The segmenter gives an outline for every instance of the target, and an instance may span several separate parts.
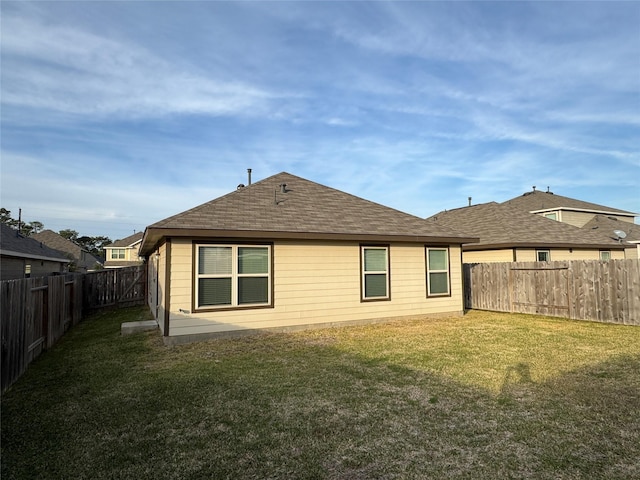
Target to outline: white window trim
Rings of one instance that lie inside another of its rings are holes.
[[[550,262],[551,260],[550,250],[548,249],[536,249],[536,261],[541,262],[543,261]],[[548,260],[539,260],[539,254],[541,253],[546,253],[548,258]]]
[[[600,250],[599,253],[599,257],[600,261],[610,261],[612,257],[611,256],[611,251],[609,250]],[[603,258],[603,254],[607,254],[609,258],[605,259]]]
[[[272,306],[272,287],[273,283],[272,272],[272,245],[268,244],[203,244],[195,244],[194,280],[194,309],[198,311],[213,310],[256,308],[267,307]],[[199,274],[199,249],[202,247],[223,247],[232,249],[232,270],[231,274]],[[200,305],[199,294],[199,278],[231,278],[231,303],[220,305]],[[238,248],[267,248],[268,252],[267,273],[255,274],[242,274],[238,273]],[[238,279],[250,277],[262,278],[266,276],[268,280],[267,291],[267,302],[247,304],[238,304]]]
[[[450,251],[448,247],[425,247],[425,253],[426,257],[425,260],[426,270],[427,292],[427,297],[434,297],[451,296],[451,289],[450,266]],[[447,273],[447,293],[431,293],[430,273]],[[444,251],[446,252],[447,269],[430,269],[429,260],[429,252],[433,250]]]
[[[124,248],[112,248],[111,251],[110,259],[113,260],[122,260],[126,259],[126,249]]]
[[[389,246],[381,245],[361,245],[360,249],[361,267],[361,301],[369,301],[390,300],[390,261]],[[384,296],[367,297],[365,289],[365,279],[366,275],[374,275],[376,274],[384,274],[386,279],[386,295]],[[365,271],[365,250],[384,250],[386,253],[386,271]]]

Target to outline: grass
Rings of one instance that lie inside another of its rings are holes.
[[[132,309],[99,314],[84,321],[30,367],[26,375],[2,397],[2,478],[127,479],[270,479],[373,479],[457,478],[614,479],[640,478],[640,328],[517,315],[471,312],[462,318],[406,322],[216,340],[171,348],[164,347],[156,332],[120,337],[120,323],[145,318],[145,309]]]

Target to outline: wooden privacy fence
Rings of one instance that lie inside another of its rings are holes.
[[[575,319],[634,325],[640,325],[640,259],[606,261],[531,262],[464,264],[465,308],[508,312],[531,313]]]
[[[145,287],[146,285],[145,270],[143,266],[112,270],[106,270],[84,274],[76,274],[4,281],[0,283],[1,391],[3,392],[25,372],[29,364],[45,350],[51,347],[73,326],[80,322],[84,314],[99,308],[144,305],[146,297]]]
[[[131,267],[114,269],[108,269],[84,274],[83,302],[85,311],[109,307],[122,307],[144,305],[146,298],[145,294],[146,284],[146,269],[144,265]]]

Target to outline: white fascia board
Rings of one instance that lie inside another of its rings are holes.
[[[632,217],[640,216],[640,214],[612,211],[602,211],[598,210],[586,209],[571,207],[555,207],[551,208],[530,211],[530,213],[536,214],[541,213],[552,212],[562,210],[567,211],[571,211],[609,215]]]

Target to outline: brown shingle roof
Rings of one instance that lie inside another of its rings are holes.
[[[435,241],[456,243],[473,242],[474,238],[466,237],[448,227],[416,217],[311,181],[283,172],[156,223],[147,228],[141,249],[141,254],[147,254],[163,236],[226,237],[330,239],[367,239],[409,241]],[[282,184],[286,184],[286,194],[281,191]]]
[[[581,228],[585,230],[596,231],[605,235],[614,236],[614,230],[620,230],[626,233],[625,241],[627,242],[632,241],[640,241],[640,225],[622,221],[616,219],[605,215],[596,215],[595,217]]]
[[[437,221],[452,228],[480,237],[480,242],[464,246],[465,250],[475,250],[487,248],[505,248],[517,246],[522,247],[562,247],[621,248],[617,241],[608,236],[598,232],[589,231],[567,224],[548,219],[539,215],[527,213],[508,204],[499,204],[495,202],[488,203],[441,212],[429,218],[428,221]]]
[[[31,238],[41,242],[51,248],[71,255],[76,263],[76,266],[83,269],[91,269],[95,267],[97,263],[102,263],[100,260],[88,252],[83,250],[80,246],[56,233],[51,230],[45,230],[31,236]]]
[[[105,246],[109,248],[114,247],[129,247],[138,242],[142,240],[143,236],[143,232],[138,232],[123,239],[115,241],[111,244]]]
[[[527,212],[531,212],[550,209],[560,209],[584,211],[584,210],[599,213],[605,213],[629,215],[634,216],[632,212],[626,211],[562,196],[549,192],[545,192],[533,190],[503,203],[520,209]]]
[[[61,262],[62,263],[69,263],[70,260],[61,252],[47,246],[42,242],[29,237],[20,236],[17,231],[4,224],[0,224],[0,253],[3,255],[19,257],[43,259]]]

